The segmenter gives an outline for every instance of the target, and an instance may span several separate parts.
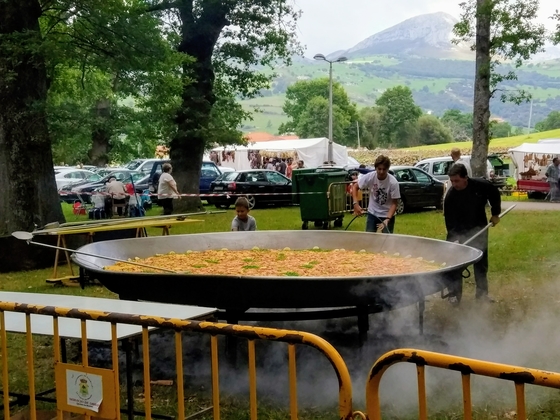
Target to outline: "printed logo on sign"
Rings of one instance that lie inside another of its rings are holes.
[[[67,403],[69,406],[85,408],[98,412],[101,403],[103,399],[103,392],[102,377],[99,375],[80,372],[68,369],[66,370],[67,382]]]
[[[76,388],[78,389],[77,396],[84,400],[88,400],[92,398],[92,393],[93,385],[87,376],[81,375],[76,378]]]

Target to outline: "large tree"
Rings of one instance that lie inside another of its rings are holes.
[[[49,77],[53,82],[49,91],[48,112],[50,127],[56,140],[57,158],[71,159],[72,163],[78,158],[101,167],[109,162],[110,156],[125,158],[132,153],[143,152],[144,157],[153,155],[157,141],[157,129],[170,119],[158,112],[168,104],[176,104],[180,93],[179,76],[182,55],[174,52],[161,30],[158,20],[145,13],[145,4],[139,0],[59,0],[54,8],[46,8],[41,21],[45,39],[45,48],[49,51],[48,60]],[[74,151],[73,156],[67,152]],[[157,101],[149,100],[156,97]]]
[[[560,111],[553,111],[543,120],[538,122],[535,126],[536,131],[540,132],[545,131],[552,130],[560,128]]]
[[[256,65],[272,66],[279,60],[288,63],[297,46],[294,42],[295,36],[295,22],[299,15],[289,0],[174,0],[152,1],[146,0],[147,10],[157,14],[168,27],[177,29],[178,38],[177,51],[193,58],[194,62],[185,64],[182,69],[184,80],[180,108],[176,114],[177,131],[170,143],[170,154],[179,191],[183,193],[198,193],[201,164],[205,148],[220,138],[229,140],[237,134],[237,140],[241,142],[241,135],[226,114],[216,115],[217,107],[224,109],[234,104],[231,100],[220,103],[218,93],[224,93],[223,97],[254,97],[263,89],[269,87],[271,76],[255,70]],[[200,200],[183,200],[176,206],[179,212],[196,206]]]
[[[473,118],[472,114],[462,112],[456,109],[452,109],[445,111],[441,119],[442,124],[450,130],[452,137],[454,141],[467,141],[471,140],[473,129]]]
[[[52,161],[51,142],[48,131],[45,108],[48,86],[44,52],[39,22],[42,10],[38,0],[9,0],[0,2],[0,179],[5,180],[0,185],[0,236],[19,230],[32,230],[35,225],[43,225],[49,222],[64,220],[57,193]]]
[[[545,40],[545,26],[535,23],[539,6],[539,0],[469,0],[461,4],[463,11],[460,22],[455,26],[454,31],[459,41],[475,43],[472,46],[476,53],[473,114],[473,145],[471,163],[474,176],[485,176],[490,135],[490,99],[501,91],[500,98],[504,101],[512,100],[518,103],[530,96],[522,90],[506,91],[499,89],[500,83],[507,80],[517,80],[515,73],[500,74],[496,67],[504,61],[508,61],[516,68],[520,67],[524,61],[543,48]]]
[[[328,137],[328,113],[329,81],[328,77],[319,79],[299,81],[289,86],[286,92],[286,100],[282,109],[290,120],[279,127],[280,134],[293,132],[306,137],[312,133],[321,133],[321,137]],[[333,133],[334,141],[347,145],[351,145],[357,142],[354,126],[358,118],[356,105],[351,102],[343,86],[337,82],[333,82]],[[323,110],[326,103],[327,109],[326,119],[321,117],[322,111],[315,122],[309,121],[311,114],[319,109]],[[311,131],[301,128],[311,126],[316,128]],[[324,104],[322,108],[318,108],[320,103]],[[320,129],[322,123],[323,129]]]
[[[376,105],[382,109],[382,116],[379,129],[379,135],[380,143],[385,146],[393,146],[400,147],[408,145],[408,135],[415,125],[418,119],[422,114],[422,110],[415,102],[410,88],[403,86],[396,86],[385,91],[376,101]]]

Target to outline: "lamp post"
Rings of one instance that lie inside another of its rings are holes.
[[[316,54],[313,58],[316,60],[325,61],[329,63],[329,114],[328,137],[329,140],[328,145],[328,159],[329,163],[333,161],[333,85],[332,68],[332,64],[335,63],[347,61],[347,57],[340,57],[335,60],[329,60],[322,54]]]

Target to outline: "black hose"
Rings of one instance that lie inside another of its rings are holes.
[[[365,215],[365,213],[363,214],[357,215],[350,221],[345,229],[346,232],[354,220],[356,220],[356,219]]]

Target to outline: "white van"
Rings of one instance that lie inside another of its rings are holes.
[[[124,168],[131,170],[139,171],[145,174],[145,175],[149,175],[155,163],[162,162],[163,159],[152,158],[154,159],[136,159],[129,162]]]
[[[446,181],[450,178],[447,174],[450,168],[454,162],[451,156],[446,156],[442,157],[432,158],[422,160],[415,164],[414,166],[425,171],[437,179],[442,181]],[[487,171],[486,178],[499,188],[505,186],[506,182],[506,178],[496,176],[495,173],[494,168],[490,160],[487,160]],[[471,156],[461,156],[461,159],[466,161],[470,164]]]

